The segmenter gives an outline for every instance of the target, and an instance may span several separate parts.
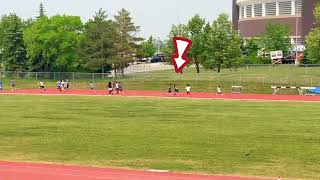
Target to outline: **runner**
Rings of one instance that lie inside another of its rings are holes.
[[[117,81],[115,86],[117,95],[119,95],[119,81],[118,83]]]
[[[38,85],[39,83],[39,87],[42,93],[43,90],[44,91],[46,91],[44,84],[44,82],[43,81],[39,81]]]
[[[64,89],[69,90],[70,86],[70,81],[69,83],[68,79],[66,79],[66,83],[65,84],[66,88]]]
[[[216,90],[217,95],[222,95],[222,90],[220,86],[218,86]]]
[[[62,89],[62,82],[59,80],[57,83],[57,91],[58,89],[61,93]]]
[[[116,82],[114,80],[112,83],[113,93],[116,91]]]
[[[16,85],[16,83],[14,79],[12,79],[11,82],[11,91],[15,91]]]
[[[108,93],[109,96],[113,95],[113,89],[112,82],[109,82],[107,87],[108,89],[109,95]]]
[[[93,82],[90,82],[90,86],[89,84],[90,90],[94,90],[94,86]]]
[[[169,84],[168,89],[168,93],[172,93],[172,84]]]
[[[120,81],[119,84],[119,90],[121,95],[125,95],[124,94],[123,88],[124,88],[122,83]]]
[[[187,95],[191,95],[191,88],[189,84],[188,84],[185,89],[186,89]]]
[[[63,80],[61,80],[61,90],[64,91],[65,91],[65,81]]]
[[[174,95],[176,95],[179,91],[175,84],[174,85],[173,89],[174,87]]]
[[[1,79],[0,81],[0,88],[1,92],[3,89],[3,84]]]

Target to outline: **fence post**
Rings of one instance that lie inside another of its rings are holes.
[[[92,81],[94,84],[95,80],[95,73],[92,73]]]
[[[38,75],[36,71],[36,80],[38,80]]]
[[[73,74],[73,85],[75,81],[75,73],[73,72],[72,76]]]
[[[54,81],[56,81],[56,73],[54,71]]]
[[[313,85],[313,78],[311,76],[311,88]]]

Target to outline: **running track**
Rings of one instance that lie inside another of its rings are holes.
[[[186,174],[170,173],[166,172],[164,173],[144,171],[96,168],[90,167],[82,167],[58,165],[24,163],[4,162],[0,162],[0,180],[43,180],[41,179],[49,180],[261,180],[261,178],[256,178],[229,176],[210,176]],[[288,95],[278,95],[256,94],[227,94],[217,96],[215,93],[194,93],[190,96],[188,96],[184,93],[182,93],[175,95],[157,91],[126,91],[124,96],[141,97],[165,97],[169,98],[173,97],[178,98],[194,98],[217,99],[244,100],[261,101],[297,101],[316,102],[320,102],[320,96],[310,96]],[[55,95],[61,95],[102,96],[107,95],[107,92],[102,90],[69,90],[71,91],[61,93],[54,89],[50,89],[44,93],[37,89],[28,89],[30,90],[4,91],[0,92],[2,94],[22,94]]]
[[[3,180],[262,180],[264,179],[229,176],[215,176],[195,175],[187,174],[169,173],[165,172],[165,173],[142,171],[129,170],[111,169],[88,167],[67,166],[61,165],[36,164],[26,163],[0,162],[0,179]]]
[[[217,95],[214,93],[195,92],[188,96],[184,93],[180,93],[176,95],[170,94],[164,92],[156,91],[125,91],[125,96],[140,97],[166,97],[185,98],[189,98],[220,99],[241,100],[264,101],[297,101],[316,102],[320,102],[320,96],[311,96],[289,95],[282,95],[260,94],[231,94]],[[102,96],[107,95],[107,90],[70,90],[67,92],[59,92],[54,89],[50,89],[45,92],[41,92],[37,89],[29,89],[27,90],[17,90],[13,92],[9,91],[0,91],[0,94],[32,94],[55,95],[76,95],[91,96],[89,95],[96,96]]]

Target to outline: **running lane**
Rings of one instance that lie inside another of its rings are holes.
[[[194,98],[217,99],[241,100],[264,101],[299,101],[316,102],[320,102],[320,96],[311,96],[289,95],[282,95],[260,94],[229,94],[217,95],[216,93],[202,92],[193,92],[190,96],[185,93],[179,93],[175,95],[172,92],[171,94],[163,92],[157,91],[126,91],[121,95],[128,96],[154,97],[164,97],[187,98]],[[44,92],[37,89],[27,89],[25,90],[17,90],[13,92],[9,91],[0,91],[0,94],[31,94],[54,95],[80,95],[91,96],[89,95],[98,96],[102,96],[107,95],[107,90],[90,90],[72,89],[68,91],[64,92],[60,92],[54,89],[50,89]]]
[[[188,174],[166,173],[162,173],[142,171],[126,170],[85,167],[68,166],[60,165],[34,164],[30,163],[0,162],[0,179],[7,180],[263,180],[258,178],[252,178],[229,176],[212,176],[194,175]]]

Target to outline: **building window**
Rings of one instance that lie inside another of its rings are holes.
[[[241,6],[240,11],[241,17],[240,15],[241,19],[244,19],[245,10],[244,6]]]
[[[277,14],[277,10],[276,6],[277,8],[277,3],[275,2],[271,2],[273,3],[266,3],[265,7],[266,5],[266,16],[276,16]]]
[[[295,13],[297,14],[301,14],[302,10],[302,0],[296,0],[295,3]]]
[[[293,44],[296,45],[302,45],[303,43],[301,42],[303,42],[302,38],[293,38]]]
[[[256,17],[260,17],[263,15],[262,12],[263,14],[262,10],[263,12],[262,8],[263,10],[262,4],[255,4],[254,7],[254,13]]]
[[[246,13],[247,17],[248,18],[252,17],[252,5],[248,5],[247,4],[246,9],[247,15]]]
[[[281,1],[283,2],[279,2],[279,14],[282,15],[291,15],[292,13],[292,2],[290,1]]]

